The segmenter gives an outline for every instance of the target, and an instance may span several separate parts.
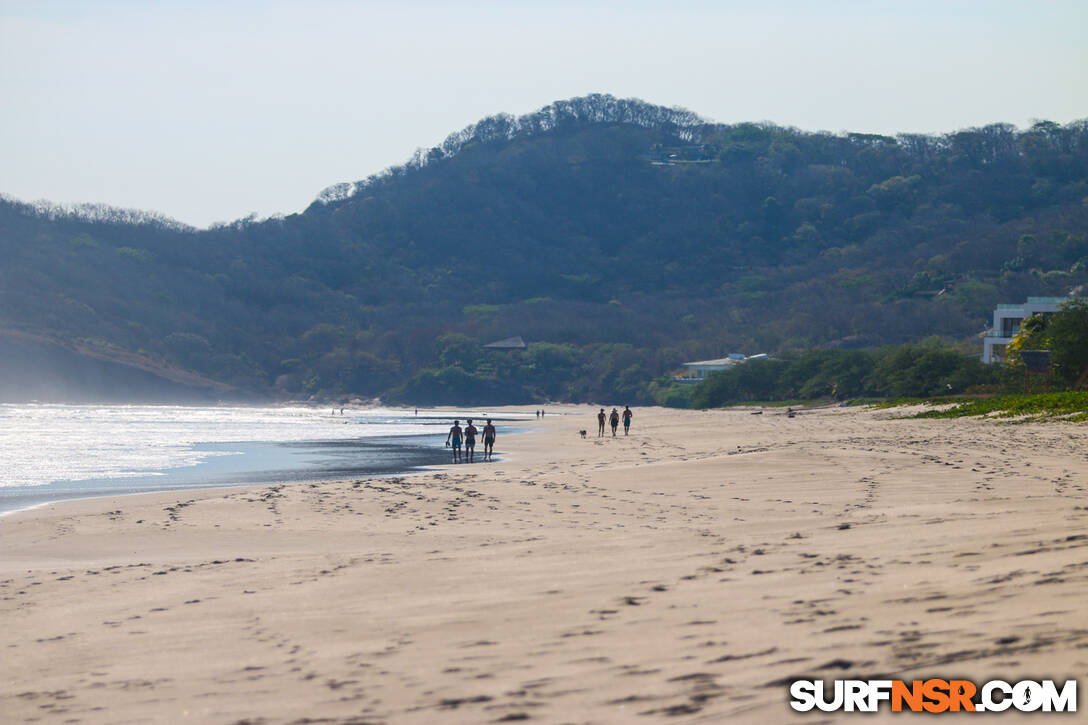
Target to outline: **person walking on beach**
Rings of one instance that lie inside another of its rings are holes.
[[[478,432],[477,428],[472,423],[472,419],[468,419],[467,424],[464,430],[465,446],[465,460],[470,463],[474,462],[475,439]]]
[[[459,420],[455,420],[451,428],[447,437],[446,445],[452,448],[453,456],[453,462],[457,463],[461,462],[461,452],[462,430],[459,424]]]
[[[605,426],[607,417],[605,413],[604,408],[601,408],[599,412],[597,417],[599,426],[598,427],[598,437],[604,436],[605,432]]]
[[[613,409],[609,417],[609,421],[611,426],[612,436],[615,437],[617,433],[617,430],[620,418],[619,414],[616,408]]]
[[[487,419],[486,425],[483,427],[482,432],[484,448],[484,461],[492,461],[493,447],[496,436],[496,430],[491,419]]]
[[[625,435],[626,437],[629,433],[629,430],[633,413],[630,409],[629,406],[625,406],[625,409],[622,414],[622,417]]]

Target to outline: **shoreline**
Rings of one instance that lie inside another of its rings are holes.
[[[363,473],[333,477],[317,474],[311,478],[249,482],[224,482],[173,488],[107,493],[86,496],[66,497],[35,503],[25,507],[0,510],[0,519],[22,513],[30,512],[50,506],[116,499],[119,503],[131,497],[161,495],[172,501],[178,494],[190,494],[229,492],[235,489],[241,490],[274,486],[289,486],[334,483],[349,483],[361,479],[365,480],[407,477],[455,469],[465,465],[500,464],[514,461],[514,452],[503,451],[492,461],[480,461],[470,464],[448,462],[444,463],[414,465],[410,468],[386,473]],[[503,433],[504,436],[529,434],[533,432],[530,426]],[[125,479],[108,479],[120,481]]]
[[[356,468],[342,473],[322,468],[275,469],[244,471],[240,473],[206,473],[233,456],[210,457],[194,465],[144,472],[139,475],[55,481],[37,486],[13,486],[0,490],[0,516],[43,506],[68,502],[158,493],[179,494],[194,491],[266,485],[290,485],[323,481],[340,481],[363,477],[384,477],[407,474],[424,469],[437,457],[430,446],[409,444],[405,439],[423,436],[364,438],[359,448],[390,443],[402,451],[412,449],[411,460],[401,465],[390,465],[378,460],[363,460]],[[237,444],[223,444],[223,447],[250,449],[237,457],[261,456],[256,450],[262,448],[307,448],[317,452],[325,441],[304,441],[287,443],[254,441]],[[14,508],[7,508],[16,498],[34,501],[28,505],[16,503]],[[361,442],[350,440],[334,442],[339,445]]]
[[[580,438],[596,408],[565,406],[504,446],[514,458],[486,466],[449,465],[404,476],[152,494],[73,502],[5,517],[0,536],[0,610],[5,618],[0,706],[14,722],[128,722],[293,723],[312,717],[335,723],[539,722],[809,722],[787,706],[786,678],[957,677],[988,679],[1072,678],[1088,669],[1088,633],[1080,605],[1088,591],[1088,426],[1061,423],[1002,425],[976,420],[891,420],[885,412],[833,407],[790,418],[779,412],[636,410],[631,437]],[[1032,715],[1005,714],[1007,722],[1032,721]],[[869,719],[895,720],[885,711]]]
[[[323,437],[279,440],[242,439],[235,441],[215,440],[190,444],[184,456],[196,458],[196,462],[133,470],[119,475],[104,474],[68,479],[60,478],[46,483],[0,486],[0,515],[66,501],[156,492],[185,491],[254,485],[291,484],[356,478],[401,475],[441,464],[445,457],[442,447],[436,444],[444,430],[433,423],[461,412],[427,409],[423,416],[412,416],[412,409],[389,411],[397,421],[434,427],[435,431],[368,435],[332,439]],[[355,423],[361,432],[374,423],[364,419],[368,412],[356,410],[344,420],[332,415],[333,422]],[[506,420],[511,434],[530,429],[517,418]],[[179,406],[136,406],[142,408],[175,408]],[[209,406],[189,406],[197,410],[207,410]],[[268,411],[268,407],[253,407],[254,411]],[[105,406],[110,410],[125,406]]]

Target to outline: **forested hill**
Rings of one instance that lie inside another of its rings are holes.
[[[555,103],[528,117],[490,117],[377,177],[329,188],[302,214],[196,230],[158,218],[107,209],[64,210],[0,200],[0,327],[6,343],[111,359],[222,394],[212,380],[246,393],[292,397],[375,396],[418,403],[517,401],[548,398],[647,402],[653,393],[652,381],[685,360],[812,347],[880,345],[939,335],[965,339],[982,331],[996,303],[1022,301],[1027,295],[1064,295],[1088,281],[1088,123],[1039,123],[1023,131],[1001,123],[937,136],[809,133],[767,124],[712,125],[687,112],[602,95]],[[488,352],[480,344],[518,334],[530,344],[521,352]],[[8,375],[7,399],[27,387]]]

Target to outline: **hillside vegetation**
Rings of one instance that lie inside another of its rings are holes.
[[[305,213],[197,230],[154,217],[103,208],[65,210],[0,200],[0,328],[110,355],[140,357],[143,369],[185,370],[252,394],[293,397],[382,396],[385,400],[424,403],[515,402],[549,398],[646,403],[666,389],[660,379],[682,362],[736,351],[773,353],[816,347],[856,348],[901,343],[928,337],[969,338],[984,328],[995,304],[1037,295],[1064,295],[1088,281],[1088,123],[1039,123],[1023,131],[1001,123],[937,136],[810,133],[768,124],[712,125],[687,112],[602,95],[556,103],[528,117],[491,117],[414,156],[409,163],[360,182],[329,187]],[[531,344],[522,352],[485,351],[480,344],[517,334]]]

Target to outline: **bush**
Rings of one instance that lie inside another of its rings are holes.
[[[1023,366],[1020,356],[1020,350],[1051,350],[1051,362],[1053,369],[1053,384],[1060,388],[1073,388],[1079,381],[1083,386],[1082,376],[1088,376],[1088,300],[1081,299],[1064,302],[1052,316],[1034,315],[1023,322],[1020,332],[1009,347],[1009,363],[1014,374],[1010,376],[1010,388],[1017,388],[1016,381],[1023,379]]]
[[[877,364],[867,382],[867,386],[873,394],[897,397],[920,397],[961,393],[971,386],[990,384],[997,381],[996,369],[982,363],[977,357],[964,355],[958,351],[950,349],[939,349],[913,345],[904,345],[890,350]]]
[[[525,389],[515,383],[493,379],[469,373],[457,365],[438,369],[426,369],[419,372],[406,384],[392,391],[387,397],[388,402],[405,404],[446,405],[480,405],[523,404],[531,401],[532,397]]]
[[[870,350],[811,350],[780,359],[747,362],[709,375],[690,393],[691,407],[702,408],[756,401],[811,400],[829,398],[840,400],[857,396],[914,398],[961,393],[971,388],[996,385],[1001,382],[999,368],[982,364],[976,356],[966,354],[956,346],[936,339],[920,344],[910,344]]]

